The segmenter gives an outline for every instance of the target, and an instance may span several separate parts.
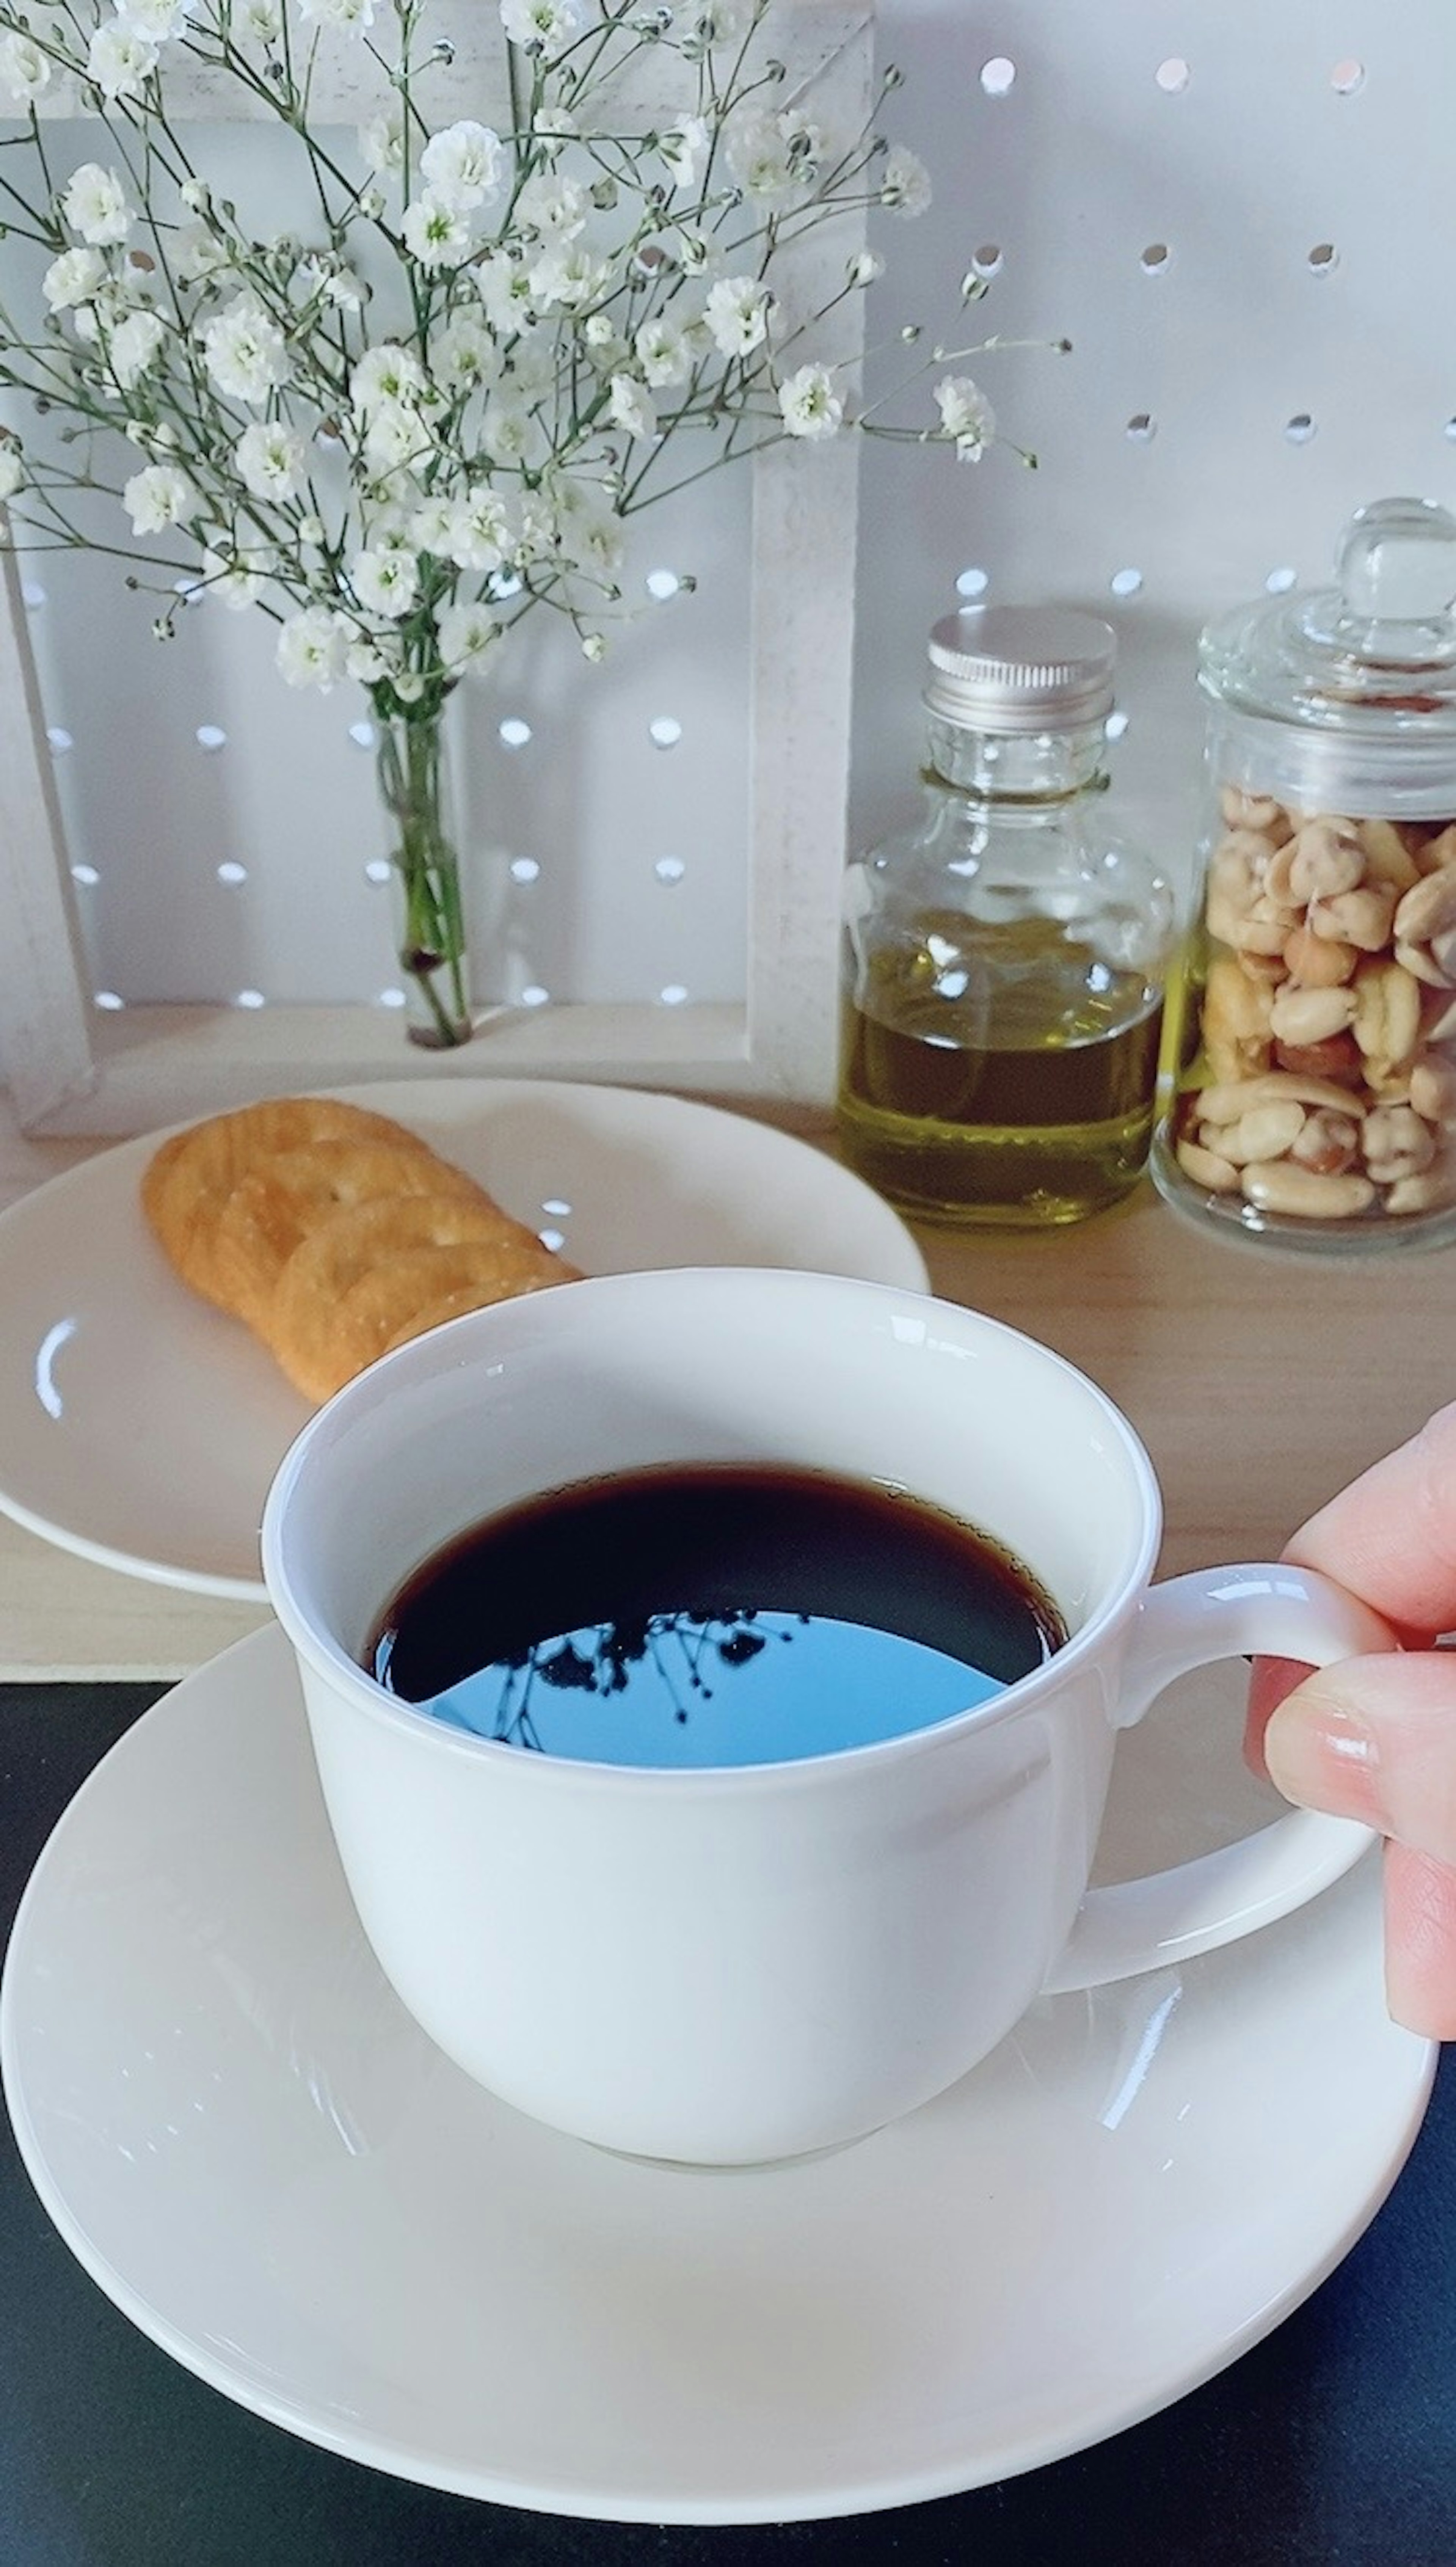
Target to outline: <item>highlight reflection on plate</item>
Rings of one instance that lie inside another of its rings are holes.
[[[1264,2337],[1331,2270],[1365,2226],[1403,2163],[1426,2105],[1436,2052],[1388,2022],[1382,1996],[1378,1866],[1369,1860],[1304,1911],[1239,1946],[1105,1990],[1039,2001],[993,2057],[940,2101],[855,2146],[792,2166],[719,2172],[636,2163],[550,2133],[494,2101],[437,2053],[387,1988],[357,1924],[321,1805],[287,1641],[270,1625],[164,1696],[103,1761],[51,1836],[21,1906],[0,1991],[0,2066],[21,2151],[47,2212],[88,2273],[142,2331],[231,2400],[309,2440],[419,2483],[563,2514],[649,2522],[766,2522],[854,2513],[962,2490],[1064,2456],[1165,2407]],[[1201,1690],[1191,1722],[1172,1717],[1123,1742],[1111,1832],[1119,1870],[1196,1852],[1239,1797],[1237,1676],[1227,1700]],[[1171,1844],[1168,1785],[1193,1823]]]
[[[308,1411],[256,1340],[179,1284],[148,1233],[140,1209],[139,1180],[159,1136],[152,1133],[89,1159],[0,1215],[0,1294],[7,1320],[0,1346],[0,1508],[35,1533],[100,1564],[192,1591],[259,1599],[258,1523],[269,1481]],[[909,1232],[880,1197],[822,1152],[744,1116],[656,1093],[559,1081],[412,1080],[336,1090],[412,1126],[589,1274],[702,1264],[806,1267],[924,1290],[927,1271]]]

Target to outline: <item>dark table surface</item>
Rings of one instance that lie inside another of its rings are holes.
[[[172,2361],[125,2319],[73,2260],[32,2192],[7,2126],[0,2143],[0,2553],[4,2567],[546,2567],[547,2561],[594,2567],[1031,2567],[1062,2558],[1100,2567],[1456,2567],[1456,2067],[1443,2058],[1427,2120],[1390,2197],[1339,2269],[1258,2349],[1156,2418],[1062,2463],[956,2498],[845,2520],[740,2530],[628,2527],[523,2513],[414,2486],[301,2441],[234,2405]],[[0,1685],[0,1917],[5,1931],[45,1838],[93,1764],[163,1687]]]

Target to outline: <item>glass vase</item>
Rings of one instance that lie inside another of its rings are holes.
[[[442,706],[426,711],[377,717],[377,769],[380,792],[392,826],[390,853],[397,906],[399,960],[406,997],[406,1026],[410,1041],[438,1050],[467,1042],[473,1030],[459,861],[453,834]]]

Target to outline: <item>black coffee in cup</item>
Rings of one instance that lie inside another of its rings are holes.
[[[518,1505],[462,1534],[428,1560],[387,1604],[364,1662],[395,1696],[476,1734],[560,1757],[637,1767],[722,1767],[794,1761],[917,1731],[985,1702],[1041,1664],[1067,1637],[1059,1612],[1029,1570],[987,1534],[898,1490],[780,1464],[662,1466],[569,1486]]]

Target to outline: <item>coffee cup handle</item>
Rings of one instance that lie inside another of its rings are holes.
[[[1094,1987],[1219,1947],[1293,1911],[1344,1874],[1374,1841],[1373,1831],[1352,1821],[1293,1809],[1247,1838],[1158,1874],[1087,1890],[1067,1942],[1043,1985],[1046,1994]],[[1183,1673],[1234,1656],[1273,1655],[1313,1666],[1348,1656],[1387,1652],[1400,1643],[1376,1613],[1326,1578],[1299,1568],[1264,1564],[1210,1569],[1167,1579],[1147,1590],[1124,1671],[1123,1692],[1112,1717],[1119,1729],[1137,1724],[1165,1688]]]

